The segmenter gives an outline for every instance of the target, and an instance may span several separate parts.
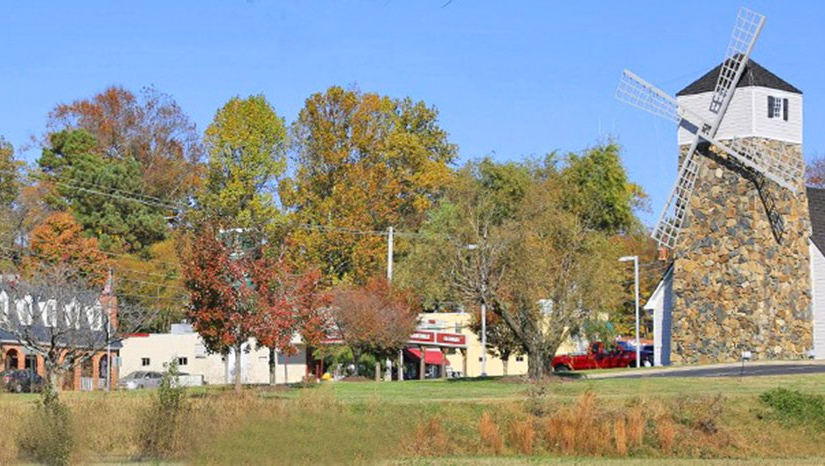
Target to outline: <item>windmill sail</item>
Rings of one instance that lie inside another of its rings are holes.
[[[690,201],[698,173],[698,156],[692,149],[686,156],[680,168],[677,180],[652,235],[659,245],[673,249],[677,243],[680,232],[689,214]]]
[[[722,118],[736,86],[746,66],[755,42],[764,24],[766,17],[746,8],[740,8],[726,52],[726,56],[719,74],[710,106],[710,111],[718,115],[716,123],[713,127],[711,136],[714,136],[719,123]]]
[[[615,97],[619,100],[637,108],[641,109],[652,114],[672,121],[678,124],[682,119],[679,113],[679,106],[677,101],[656,87],[641,78],[629,70],[625,69],[619,82]]]

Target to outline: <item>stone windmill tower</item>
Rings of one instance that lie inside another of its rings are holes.
[[[652,236],[663,246],[673,250],[673,264],[659,288],[663,303],[658,319],[657,356],[662,364],[737,361],[748,350],[757,359],[804,357],[812,345],[810,260],[808,246],[810,227],[804,186],[802,146],[802,92],[749,58],[765,20],[762,15],[741,8],[724,62],[679,92],[676,100],[626,70],[617,93],[617,98],[678,123],[679,171],[677,182]]]

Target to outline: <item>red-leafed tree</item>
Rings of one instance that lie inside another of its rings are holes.
[[[322,340],[325,327],[326,298],[320,287],[317,272],[298,273],[280,257],[272,257],[258,247],[251,251],[226,244],[220,232],[212,228],[203,228],[194,235],[184,253],[183,266],[186,286],[190,289],[191,303],[188,316],[210,351],[225,354],[231,349],[235,352],[235,390],[241,389],[241,357],[242,345],[254,337],[258,344],[289,353],[295,351],[291,338],[297,332],[308,346]]]
[[[376,357],[375,368],[376,381],[380,378],[380,360],[392,356],[403,347],[417,327],[417,315],[416,308],[410,294],[404,291],[392,288],[385,278],[372,278],[365,286],[356,288],[349,287],[338,290],[333,298],[333,310],[336,324],[343,340],[352,350],[357,361],[364,353]]]

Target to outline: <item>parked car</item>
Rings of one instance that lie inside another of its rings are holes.
[[[640,353],[641,361],[643,367],[652,367],[654,364],[654,356],[653,345],[648,344],[646,345],[642,345]],[[628,341],[617,341],[616,344],[624,350],[633,352],[635,354],[635,346],[632,341]],[[634,357],[634,362],[631,367],[635,367],[635,356]]]
[[[159,372],[151,371],[137,371],[129,374],[125,377],[119,380],[117,385],[119,389],[123,389],[130,390],[146,388],[155,388],[159,387],[163,374]]]
[[[16,393],[30,392],[39,392],[42,388],[44,384],[44,380],[34,371],[30,369],[10,369],[0,372],[0,379],[4,390]]]
[[[587,353],[581,354],[572,354],[555,356],[552,361],[552,366],[555,372],[561,372],[575,370],[585,370],[605,368],[630,367],[635,364],[635,351],[631,352],[623,349],[619,346],[614,346],[608,350],[602,342],[594,342],[589,347]]]

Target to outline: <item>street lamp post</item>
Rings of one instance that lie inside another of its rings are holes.
[[[620,262],[626,262],[633,261],[634,265],[634,277],[635,299],[635,338],[636,360],[636,368],[641,367],[640,346],[640,324],[639,301],[639,273],[638,256],[624,256],[619,259]]]

